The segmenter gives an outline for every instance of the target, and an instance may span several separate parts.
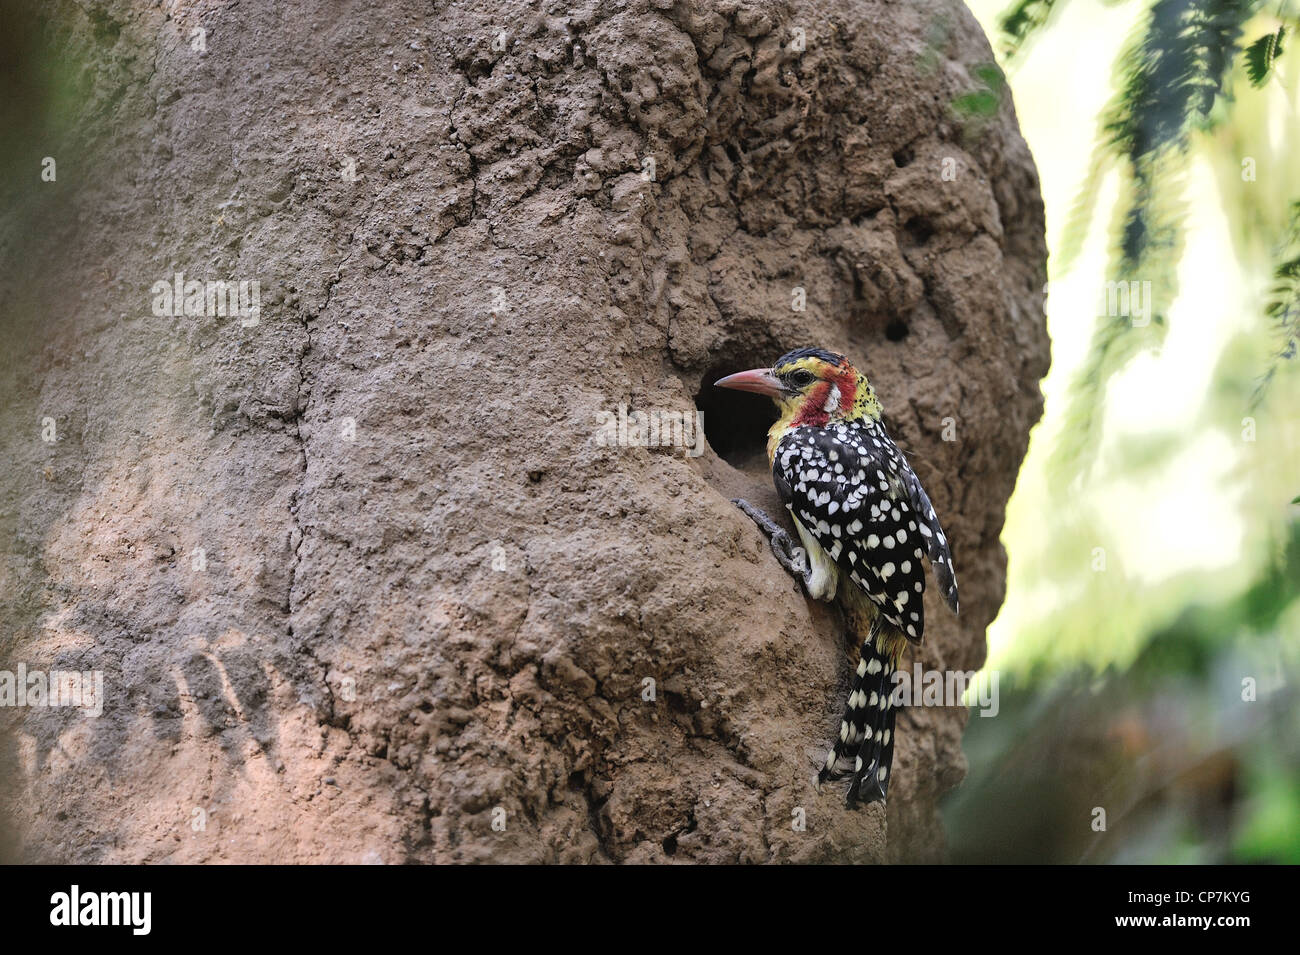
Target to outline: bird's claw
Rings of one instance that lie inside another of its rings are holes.
[[[770,539],[771,548],[777,560],[791,575],[801,578],[806,577],[809,572],[809,565],[806,552],[803,548],[795,544],[788,534],[783,530],[778,529],[776,533]]]
[[[749,516],[768,539],[773,553],[777,560],[786,571],[797,579],[806,583],[810,573],[810,567],[806,551],[795,543],[791,536],[763,511],[743,499],[732,499],[732,503]]]
[[[846,807],[850,810],[879,801],[883,804],[886,799],[886,795],[879,781],[872,775],[855,774],[846,793]]]

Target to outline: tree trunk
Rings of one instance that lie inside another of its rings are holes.
[[[806,344],[842,350],[867,372],[950,533],[963,603],[957,619],[929,591],[923,667],[975,670],[1004,590],[1003,512],[1042,401],[1037,384],[1047,367],[1043,217],[1035,171],[977,23],[957,1],[629,0],[625,3],[301,2],[178,5],[108,0],[41,4],[43,63],[68,95],[46,101],[6,183],[5,351],[0,530],[6,542],[0,653],[8,670],[102,672],[103,715],[34,705],[1,709],[0,783],[11,855],[36,862],[866,861],[942,859],[938,799],[962,779],[964,709],[914,708],[902,716],[888,808],[844,809],[842,787],[812,783],[839,717],[853,660],[837,614],[806,599],[729,497],[742,493],[776,509],[761,449],[769,416],[760,397],[714,393],[710,381]],[[159,290],[186,281],[257,284],[261,314],[188,314]],[[638,446],[639,410],[688,444],[699,408],[709,446]],[[57,180],[41,181],[43,157],[57,160]]]

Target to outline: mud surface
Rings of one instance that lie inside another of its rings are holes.
[[[0,710],[0,795],[11,854],[38,862],[922,861],[943,855],[936,801],[963,777],[962,709],[917,709],[902,716],[889,809],[844,810],[841,786],[817,794],[811,781],[841,709],[851,659],[834,612],[807,602],[729,495],[775,504],[758,452],[766,424],[760,398],[710,394],[706,382],[810,343],[845,351],[865,368],[950,533],[962,594],[960,620],[928,593],[925,667],[977,668],[1004,589],[1003,514],[1040,402],[1049,349],[1041,309],[1045,251],[1037,178],[1005,92],[995,117],[962,116],[952,101],[985,85],[976,70],[992,56],[972,16],[954,0],[890,2],[354,3],[336,2],[43,3],[47,39],[66,65],[70,118],[23,147],[27,179],[6,185],[0,318],[5,324],[0,492],[0,654],[5,666],[103,672],[104,714],[45,707]],[[153,315],[151,285],[179,273],[196,280],[259,281],[260,319]],[[698,399],[712,446],[694,458],[682,448],[601,446],[601,412],[695,413]],[[57,157],[57,181],[39,181],[41,157]]]

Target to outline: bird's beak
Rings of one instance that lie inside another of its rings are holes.
[[[754,369],[737,373],[723,378],[715,382],[715,387],[720,387],[756,393],[775,398],[782,396],[784,392],[783,386],[770,369]]]

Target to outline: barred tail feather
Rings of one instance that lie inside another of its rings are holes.
[[[871,741],[864,740],[855,762],[855,772],[845,799],[850,808],[859,802],[868,803],[886,800],[892,765],[896,715],[898,706],[887,693],[883,698],[884,709],[879,710],[874,736]]]
[[[840,762],[856,752],[871,729],[868,724],[871,713],[867,705],[871,693],[867,686],[869,663],[873,650],[873,636],[868,636],[861,646],[859,663],[850,686],[850,691],[840,725],[839,734],[818,776],[819,785],[828,780],[837,780],[849,775],[849,770],[839,768]]]
[[[884,632],[888,625],[877,615],[861,648],[861,658],[855,673],[838,737],[818,777],[818,783],[853,775],[847,798],[850,805],[858,801],[870,802],[885,799],[892,765],[896,705],[892,699],[897,658],[903,638]],[[840,763],[847,758],[853,758],[852,769],[841,769]]]

